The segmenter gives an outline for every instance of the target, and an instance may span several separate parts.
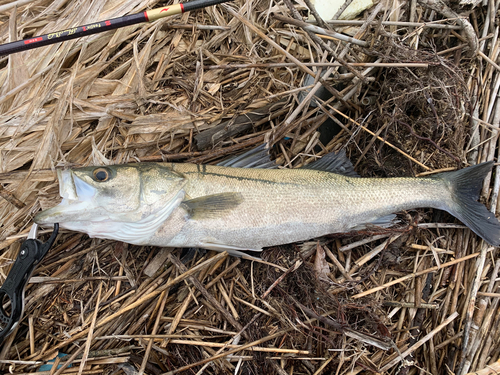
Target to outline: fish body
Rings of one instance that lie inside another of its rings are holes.
[[[38,214],[34,220],[39,224],[59,223],[62,228],[88,233],[91,237],[113,239],[139,245],[183,247],[199,247],[217,250],[261,250],[265,247],[301,241],[332,233],[347,232],[362,225],[367,225],[398,211],[422,207],[430,207],[448,211],[493,245],[500,245],[500,222],[477,199],[482,180],[491,168],[491,162],[457,171],[421,178],[357,178],[349,171],[341,174],[343,168],[314,165],[310,168],[282,169],[237,168],[183,163],[141,163],[100,167],[90,167],[59,171],[61,204]]]

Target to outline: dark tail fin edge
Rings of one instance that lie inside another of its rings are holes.
[[[494,246],[500,246],[500,223],[493,213],[488,210],[485,206],[478,201],[480,192],[484,178],[492,168],[493,162],[486,162],[474,166],[451,172],[442,173],[434,176],[433,178],[439,178],[446,181],[452,194],[453,205],[446,210],[456,217],[487,242]]]

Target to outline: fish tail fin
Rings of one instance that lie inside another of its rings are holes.
[[[452,195],[451,197],[452,203],[448,205],[446,210],[456,217],[487,242],[494,246],[500,246],[500,223],[493,213],[488,210],[485,206],[478,201],[483,181],[488,172],[492,169],[493,162],[486,162],[474,166],[451,172],[440,173],[431,178],[439,178],[445,181],[449,187]]]

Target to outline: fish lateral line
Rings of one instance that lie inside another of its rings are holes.
[[[301,184],[290,182],[286,182],[267,179],[255,178],[253,177],[237,176],[229,174],[205,171],[197,172],[199,171],[181,171],[174,169],[175,172],[185,175],[199,175],[204,177],[211,176],[225,178],[233,179],[239,181],[244,181],[259,182],[267,184],[271,184],[293,186],[301,186]],[[328,173],[330,172],[325,172]]]

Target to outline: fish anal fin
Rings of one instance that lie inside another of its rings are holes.
[[[369,229],[382,228],[388,228],[399,223],[400,222],[395,214],[391,214],[384,216],[376,219],[367,223],[365,223],[359,224],[349,230],[353,231],[360,231]]]
[[[191,219],[198,220],[217,217],[222,215],[236,208],[242,203],[243,199],[241,193],[235,192],[229,192],[225,193],[215,194],[196,198],[185,201],[183,203]]]
[[[261,259],[245,253],[245,251],[262,252],[263,248],[255,249],[244,248],[232,245],[227,245],[216,241],[212,239],[207,239],[201,242],[197,245],[201,248],[222,252],[227,252],[229,255],[246,259],[261,261]]]

